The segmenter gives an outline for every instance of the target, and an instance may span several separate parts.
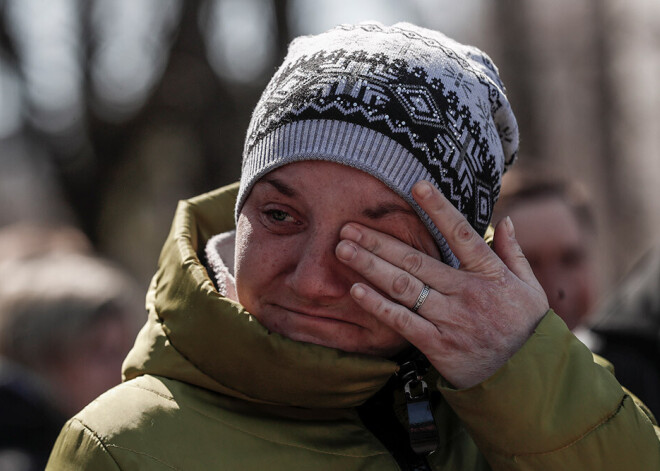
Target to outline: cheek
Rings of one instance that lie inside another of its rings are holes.
[[[590,310],[595,300],[595,288],[593,275],[589,267],[586,266],[581,269],[577,275],[577,283],[579,287],[579,295],[583,310],[588,311]]]
[[[254,235],[253,227],[248,218],[241,214],[237,222],[235,242],[235,269],[236,277],[238,277],[239,268],[243,268],[250,265],[245,263],[250,254],[247,248],[251,245],[250,242]]]
[[[289,247],[279,238],[271,234],[250,221],[247,217],[240,215],[237,227],[235,254],[235,275],[238,300],[247,310],[253,313],[257,307],[259,297],[271,290],[278,289],[279,275],[285,272],[288,260],[291,256]]]
[[[255,236],[253,227],[248,219],[244,215],[240,215],[237,225],[235,248],[235,263],[234,270],[238,300],[241,304],[249,310],[252,309],[253,297],[252,293],[258,289],[260,283],[259,276],[260,272],[255,263],[261,257],[258,251],[259,246],[251,242]]]
[[[426,227],[419,220],[409,226],[402,234],[390,234],[398,239],[431,257],[437,260],[441,259],[440,251],[435,240],[433,238]]]
[[[259,260],[262,256],[260,249],[262,245],[254,242],[256,236],[254,227],[248,218],[241,214],[238,219],[236,227],[236,243],[234,253],[234,275],[236,279],[236,290],[238,294],[239,302],[246,307],[250,305],[249,301],[250,295],[249,293],[256,289],[253,285],[259,285],[259,274],[261,273]]]

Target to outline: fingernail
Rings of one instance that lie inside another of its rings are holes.
[[[357,254],[357,250],[354,245],[346,241],[341,241],[337,246],[336,251],[337,257],[345,261],[350,261],[354,259]]]
[[[358,284],[354,284],[351,289],[351,295],[356,299],[362,299],[366,294],[366,290]]]
[[[360,239],[362,234],[360,230],[354,226],[349,224],[343,227],[340,233],[340,237],[354,241],[358,243]]]
[[[515,238],[515,230],[512,221],[509,216],[506,216],[505,220],[505,224],[507,231],[508,235],[512,238]]]
[[[420,181],[415,185],[413,189],[417,196],[421,198],[425,198],[429,196],[430,195],[432,190],[431,186],[428,182],[424,181]]]

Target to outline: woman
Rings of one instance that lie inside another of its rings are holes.
[[[241,182],[180,204],[148,296],[149,318],[124,364],[125,383],[100,397],[66,425],[54,449],[48,469],[472,469],[618,469],[660,463],[660,452],[652,424],[606,369],[598,365],[549,308],[545,296],[518,247],[510,220],[494,229],[493,252],[484,241],[504,168],[513,162],[517,149],[517,126],[494,65],[483,53],[431,31],[408,24],[359,24],[296,40],[254,111],[245,146]]]

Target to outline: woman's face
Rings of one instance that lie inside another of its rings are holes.
[[[305,161],[286,165],[267,174],[255,184],[241,211],[237,224],[235,273],[239,302],[268,329],[293,339],[348,351],[390,357],[408,344],[401,336],[359,307],[351,298],[349,290],[354,283],[367,281],[339,261],[335,254],[341,228],[348,222],[357,222],[395,237],[429,255],[439,258],[439,252],[433,239],[413,209],[401,198],[377,179],[357,169],[326,161]]]

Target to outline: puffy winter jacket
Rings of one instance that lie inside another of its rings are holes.
[[[399,367],[395,362],[298,342],[267,331],[243,307],[219,294],[198,255],[211,236],[234,228],[233,205],[237,189],[235,185],[180,203],[147,297],[148,319],[123,367],[124,382],[95,400],[64,426],[52,453],[47,469],[134,470],[400,470],[391,451],[373,433],[388,437],[387,426],[365,426],[364,402],[371,407],[372,416],[393,414],[406,425],[403,394],[397,389],[374,402],[378,392],[387,391]],[[499,371],[483,383],[466,390],[453,390],[433,369],[425,377],[432,391],[432,408],[438,436],[438,448],[426,458],[432,470],[660,470],[660,441],[651,421],[605,367],[601,366],[555,314],[549,311],[525,345]]]

